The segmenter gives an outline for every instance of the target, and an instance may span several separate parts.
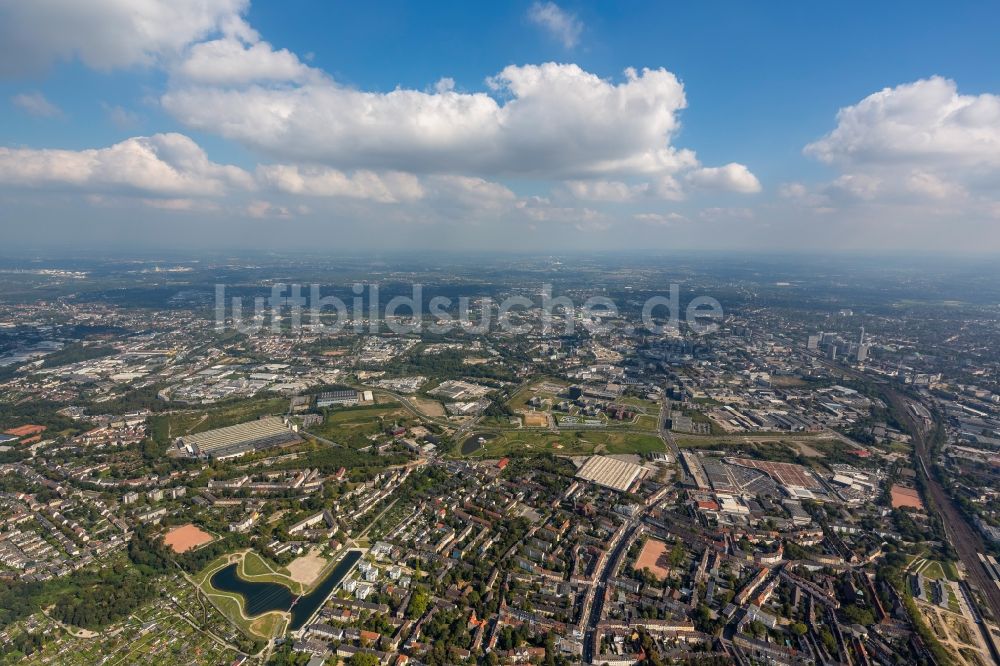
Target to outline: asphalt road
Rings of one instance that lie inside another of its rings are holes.
[[[600,621],[603,610],[603,606],[607,584],[615,570],[622,554],[631,542],[638,524],[633,524],[622,536],[611,555],[607,559],[604,568],[600,574],[596,583],[597,587],[588,620],[584,640],[583,660],[585,664],[592,664],[596,649],[596,628]]]

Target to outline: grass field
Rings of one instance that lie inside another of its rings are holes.
[[[791,445],[797,442],[805,442],[814,447],[823,447],[822,442],[831,440],[820,440],[814,433],[793,433],[782,432],[776,433],[759,432],[716,436],[712,435],[676,435],[675,440],[680,447],[688,447],[692,448],[717,446],[736,447],[758,444],[780,444],[784,443]]]
[[[284,585],[297,594],[304,594],[306,590],[305,586],[291,578],[287,569],[283,567],[278,567],[251,550],[243,556],[238,569],[238,574],[247,580],[258,582],[271,582]]]
[[[478,424],[485,428],[512,428],[511,417],[504,416],[502,417],[483,417]]]
[[[960,580],[959,574],[954,562],[950,561],[946,561],[942,563],[945,574],[949,580],[956,582]]]
[[[920,572],[927,578],[934,580],[937,580],[945,578],[945,573],[940,563],[936,561],[930,561],[925,564]]]
[[[658,415],[660,411],[660,404],[657,402],[644,399],[633,396],[625,396],[616,401],[618,403],[630,405],[636,407],[642,413],[654,416]]]
[[[446,412],[442,403],[435,399],[419,397],[414,397],[410,399],[411,404],[419,410],[423,414],[430,417],[440,418],[446,416]]]
[[[599,417],[605,421],[606,427],[611,430],[638,430],[647,431],[651,433],[657,433],[659,426],[659,418],[655,415],[638,414],[632,418],[622,421],[610,419],[603,413]]]
[[[640,415],[636,421],[634,427],[645,430],[656,432],[659,426],[659,420],[658,416],[650,415]]]
[[[413,416],[398,403],[390,403],[383,406],[329,411],[322,424],[310,428],[309,432],[324,438],[351,445],[363,444],[368,436],[381,432],[395,422],[403,422]]]
[[[783,375],[772,375],[770,379],[772,386],[783,388],[792,388],[805,386],[809,384],[800,377]]]
[[[475,452],[471,456],[489,458],[511,455],[546,452],[567,455],[587,455],[595,453],[608,453],[612,454],[633,453],[638,454],[666,451],[663,442],[655,435],[648,434],[590,429],[591,430],[563,431],[557,433],[521,430],[502,432],[495,438],[488,441],[484,447]]]

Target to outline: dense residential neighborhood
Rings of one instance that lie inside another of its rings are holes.
[[[925,333],[879,314],[760,296],[752,310],[734,299],[711,331],[695,335],[690,323],[650,334],[629,304],[612,316],[547,313],[542,302],[509,313],[519,328],[433,334],[390,330],[408,317],[367,320],[361,333],[284,325],[288,304],[278,305],[254,331],[235,332],[193,288],[167,287],[165,302],[94,303],[67,292],[50,300],[0,305],[3,356],[0,527],[1,635],[5,653],[38,663],[159,662],[165,663],[604,664],[687,663],[991,663],[998,639],[994,593],[1000,590],[993,444],[1000,439],[998,360],[986,353],[996,321],[963,322],[951,338],[955,357],[921,352],[949,323]],[[484,322],[503,299],[528,291],[499,279],[480,297]],[[85,279],[105,284],[123,269],[113,264],[93,267]],[[566,295],[577,295],[579,275],[567,268],[560,280]],[[708,291],[720,278],[707,269],[688,276]],[[649,289],[661,278],[656,270],[636,270]]]

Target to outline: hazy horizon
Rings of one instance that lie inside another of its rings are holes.
[[[249,0],[143,3],[1,2],[0,9],[0,221],[5,248],[17,250],[274,249],[581,251],[638,249],[784,251],[1000,252],[1000,107],[995,8],[929,6],[903,14],[888,6],[704,6],[632,5],[627,13],[593,2],[411,5],[393,1],[369,7],[298,3],[293,11]]]

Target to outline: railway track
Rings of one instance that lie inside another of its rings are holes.
[[[869,377],[865,374],[821,359],[816,360],[846,376],[877,385],[886,399],[898,412],[912,434],[914,446],[914,454],[925,479],[925,492],[931,501],[931,510],[937,513],[946,535],[965,567],[968,580],[978,589],[985,604],[988,608],[994,622],[1000,622],[1000,589],[989,575],[977,554],[986,550],[979,534],[957,507],[933,474],[934,461],[930,456],[927,439],[928,429],[925,424],[917,420],[909,406],[911,400],[880,380]],[[996,663],[1000,664],[1000,652],[986,629],[987,642]],[[981,614],[974,604],[976,598],[969,594],[973,613]]]
[[[913,435],[914,452],[924,472],[925,492],[929,495],[933,505],[932,509],[937,513],[947,536],[965,567],[967,576],[977,589],[988,607],[994,621],[1000,621],[1000,589],[992,579],[979,558],[979,553],[986,551],[980,536],[957,508],[936,478],[929,471],[933,465],[928,449],[927,429],[913,417],[906,398],[895,391],[889,390],[885,395],[903,417]],[[995,662],[1000,664],[1000,655],[988,629],[982,627]],[[980,615],[973,595],[968,595],[971,609],[976,616]]]

